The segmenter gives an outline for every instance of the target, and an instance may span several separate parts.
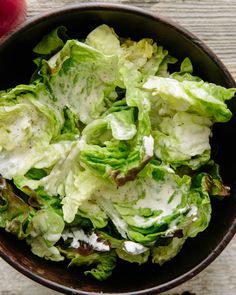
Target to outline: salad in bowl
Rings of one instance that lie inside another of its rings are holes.
[[[223,123],[229,121],[232,115],[226,104],[234,95],[236,90],[209,83],[194,75],[194,70],[190,58],[179,61],[160,45],[147,38],[136,41],[119,37],[111,27],[104,24],[92,30],[84,40],[70,39],[64,26],[57,27],[42,39],[34,48],[36,69],[27,85],[19,85],[14,88],[0,91],[0,226],[28,244],[35,255],[51,261],[68,261],[69,266],[86,266],[85,273],[101,281],[109,278],[119,259],[142,265],[148,261],[161,265],[176,256],[188,238],[193,238],[208,227],[211,216],[211,198],[223,198],[229,195],[230,188],[222,182],[219,167],[212,158],[210,140],[214,123]]]

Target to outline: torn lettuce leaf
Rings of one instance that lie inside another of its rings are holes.
[[[55,245],[60,238],[64,228],[64,223],[63,218],[52,210],[48,209],[44,209],[37,211],[33,218],[32,218],[30,226],[31,228],[30,234],[27,238],[27,242],[31,247],[31,251],[36,255],[44,258],[48,260],[57,261],[64,260],[64,257],[60,255],[59,251]]]
[[[74,40],[69,40],[61,50],[54,56],[46,62],[48,68],[47,73],[43,75],[43,77],[48,87],[57,107],[62,108],[66,106],[77,116],[82,123],[87,124],[100,116],[106,109],[106,100],[110,101],[114,101],[117,96],[115,88],[121,84],[118,66],[118,57],[105,55],[84,43]]]
[[[152,258],[152,262],[161,265],[166,262],[170,260],[176,256],[178,254],[182,247],[186,239],[187,238],[180,238],[174,237],[171,242],[167,245],[160,246],[156,246],[151,249]]]
[[[1,118],[0,131],[0,172],[2,176],[8,179],[24,175],[29,170],[33,167],[39,165],[47,159],[48,167],[52,165],[56,155],[57,151],[50,157],[47,156],[54,150],[54,146],[50,145],[50,142],[59,135],[64,122],[64,117],[61,111],[56,108],[51,102],[48,92],[42,84],[29,86],[25,85],[21,85],[3,94],[1,98],[0,113]]]
[[[107,187],[94,194],[94,197],[99,206],[103,209],[110,218],[118,231],[123,238],[128,238],[136,242],[146,245],[151,245],[157,240],[159,236],[166,236],[178,230],[183,230],[187,224],[191,223],[193,218],[197,217],[191,213],[191,210],[198,210],[195,203],[202,200],[189,199],[191,179],[187,175],[180,179],[170,168],[152,166],[147,168],[149,171],[145,177],[140,176],[139,180],[134,180],[117,189],[113,188],[112,184],[107,185]]]
[[[147,262],[150,254],[150,250],[148,248],[146,251],[139,254],[137,254],[127,253],[124,249],[118,248],[116,249],[116,253],[120,259],[127,261],[131,263],[138,263],[139,265],[143,264]]]
[[[120,112],[112,112],[102,119],[96,120],[86,126],[82,134],[84,141],[81,145],[81,151],[80,155],[81,165],[89,169],[100,176],[113,180],[118,186],[122,185],[126,182],[135,179],[137,175],[152,157],[153,155],[154,140],[150,134],[150,126],[147,111],[138,118],[138,122],[134,122],[134,107],[130,105],[130,109],[121,110]],[[124,122],[130,122],[128,124]]]
[[[148,90],[150,90],[154,98],[153,99],[161,100],[162,104],[167,104],[170,110],[181,111],[185,111],[192,112],[199,115],[209,118],[214,122],[226,122],[230,119],[232,115],[225,102],[227,100],[231,99],[234,95],[236,89],[227,89],[221,86],[220,86],[202,81],[191,81],[185,80],[181,81],[171,78],[155,77],[153,76],[148,78],[143,87]]]
[[[112,28],[104,24],[103,24],[94,29],[92,32],[90,32],[86,38],[85,43],[90,46],[98,50],[104,54],[107,55],[118,55],[122,54],[122,50],[120,46],[120,42],[118,37],[115,32]]]
[[[159,124],[153,124],[153,134],[155,141],[155,155],[165,163],[169,163],[174,167],[184,165],[191,167],[192,169],[196,169],[208,162],[210,159],[210,147],[209,138],[211,134],[211,130],[212,122],[207,118],[185,112],[177,112],[173,117],[167,116],[162,117]]]
[[[80,206],[86,201],[91,198],[91,195],[103,185],[103,179],[98,178],[98,177],[93,175],[88,171],[83,171],[76,176],[78,177],[74,177],[77,175],[72,176],[68,179],[69,183],[68,187],[68,191],[66,191],[66,195],[63,199],[62,201],[63,207],[63,212],[64,220],[69,223],[73,221],[75,217]]]
[[[70,38],[66,35],[67,29],[67,28],[63,26],[59,26],[48,34],[44,36],[40,42],[34,47],[33,52],[40,55],[49,55],[57,53],[60,49],[62,49],[65,44],[65,41]]]
[[[76,266],[80,266],[84,265],[94,267],[89,270],[85,271],[85,275],[91,275],[97,279],[97,280],[102,281],[106,280],[110,275],[111,277],[112,272],[116,265],[116,255],[114,251],[110,251],[109,253],[105,253],[93,252],[92,253],[87,255],[82,255],[78,253],[80,252],[73,250],[75,249],[60,249],[61,253],[65,255],[71,261],[69,265],[69,267]]]
[[[0,176],[0,227],[5,229],[6,231],[16,235],[19,239],[23,239],[28,236],[29,232],[28,228],[31,220],[34,214],[34,209],[29,206],[25,201],[16,195],[13,191],[11,186]]]

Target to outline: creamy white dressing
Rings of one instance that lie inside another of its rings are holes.
[[[189,208],[187,206],[179,209],[178,208],[178,212],[181,214],[186,212]]]
[[[37,111],[33,105],[22,103],[13,107],[4,107],[5,111],[8,112],[0,127],[1,132],[3,133],[0,139],[0,146],[5,149],[10,151],[16,148],[20,148],[24,147],[29,148],[36,143],[38,137],[40,137],[42,141],[47,141],[50,133],[45,132],[45,128],[48,122],[47,118],[43,116],[43,114]]]
[[[40,157],[40,153],[38,153],[33,149],[29,150],[22,148],[15,148],[14,150],[10,152],[6,151],[1,151],[0,156],[0,169],[1,173],[4,178],[11,179],[19,175],[23,175],[33,166],[36,161],[37,163],[37,156]]]
[[[108,182],[105,187],[105,184],[100,190],[96,192],[96,196],[98,200],[106,199],[110,200],[111,199],[117,202],[124,202],[126,201],[131,202],[136,200],[140,197],[139,196],[143,194],[143,190],[142,183],[140,180],[136,180],[128,182],[126,184],[118,188]]]
[[[154,140],[152,136],[153,135],[148,135],[150,136],[144,136],[143,138],[143,142],[145,150],[146,156],[148,157],[152,157],[154,152]]]
[[[70,238],[72,238],[73,239],[70,246],[73,248],[79,248],[81,243],[79,242],[84,242],[93,247],[93,249],[97,250],[98,251],[105,252],[110,250],[110,246],[109,245],[104,243],[104,241],[98,241],[99,236],[94,233],[94,232],[91,234],[85,234],[85,232],[81,229],[76,229],[72,228],[69,230],[65,230],[62,235],[63,240],[65,241]]]
[[[131,241],[125,241],[123,244],[123,250],[125,250],[128,254],[137,255],[142,253],[148,250],[148,248],[138,243]]]

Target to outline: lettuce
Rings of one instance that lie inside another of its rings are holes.
[[[61,256],[59,250],[54,245],[60,238],[64,228],[64,222],[61,216],[56,213],[52,210],[48,209],[44,209],[37,211],[31,221],[30,227],[31,229],[30,234],[27,238],[27,242],[31,247],[31,251],[36,255],[44,258],[48,260],[59,261],[64,260],[64,256]]]
[[[106,280],[112,273],[112,270],[115,268],[116,264],[116,254],[112,251],[108,253],[102,253],[94,252],[90,254],[86,255],[82,255],[78,253],[79,252],[72,249],[65,250],[61,249],[61,251],[67,258],[71,260],[69,267],[86,265],[87,266],[94,266],[92,269],[85,271],[85,275],[91,275],[97,279],[97,280],[102,281]]]
[[[180,238],[174,237],[169,244],[165,245],[160,245],[152,248],[151,253],[152,251],[152,262],[161,265],[176,256],[181,249],[185,241],[185,238]]]
[[[212,128],[215,122],[227,122],[233,116],[226,103],[234,96],[236,89],[230,89],[204,81],[195,75],[195,69],[187,56],[181,63],[179,70],[173,71],[177,66],[169,67],[178,61],[165,49],[147,37],[136,41],[119,37],[112,28],[104,24],[92,30],[83,41],[69,38],[65,27],[61,26],[48,33],[34,48],[36,69],[28,85],[19,85],[11,89],[0,91],[0,226],[20,239],[24,239],[34,254],[47,260],[58,261],[68,260],[69,266],[85,266],[85,275],[91,275],[99,281],[107,279],[112,273],[118,259],[142,265],[149,260],[160,265],[176,256],[188,238],[193,238],[208,227],[211,217],[211,198],[224,199],[230,195],[230,189],[221,179],[219,166],[211,159],[211,146]]]
[[[212,122],[207,118],[185,112],[177,112],[173,117],[167,116],[163,117],[161,123],[156,126],[154,124],[153,132],[155,140],[155,145],[156,147],[155,152],[156,156],[164,162],[172,165],[173,166],[178,166],[185,165],[195,169],[208,162],[210,158],[210,147],[209,138],[211,134],[211,130]]]
[[[49,55],[54,54],[60,50],[61,49],[62,49],[65,44],[65,42],[68,38],[68,36],[66,34],[67,28],[63,26],[60,26],[48,34],[44,36],[40,42],[34,47],[33,52],[40,55]]]
[[[168,78],[153,76],[148,78],[143,87],[151,92],[153,99],[160,100],[162,104],[167,104],[170,110],[191,112],[205,117],[210,119],[214,122],[227,122],[231,118],[232,114],[224,101],[231,99],[235,93],[235,89],[227,89],[221,86],[216,85],[212,83],[208,83],[203,81],[191,81],[187,80],[179,81],[175,79],[167,77]]]
[[[50,60],[46,61],[47,69],[46,74],[43,74],[44,81],[46,82],[56,106],[60,108],[66,106],[77,116],[82,123],[87,124],[100,116],[106,109],[106,100],[110,101],[114,101],[117,95],[114,89],[121,84],[118,68],[118,57],[114,56],[107,56],[83,43],[75,40],[68,40],[63,48],[54,56]]]
[[[1,177],[0,180],[0,227],[11,233],[15,235],[20,239],[27,237],[29,233],[28,230],[29,223],[34,214],[34,210],[18,196],[14,193],[11,186]]]

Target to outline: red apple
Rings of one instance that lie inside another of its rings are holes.
[[[24,20],[26,16],[26,4],[25,0],[0,0],[0,37],[6,33],[12,30]]]

